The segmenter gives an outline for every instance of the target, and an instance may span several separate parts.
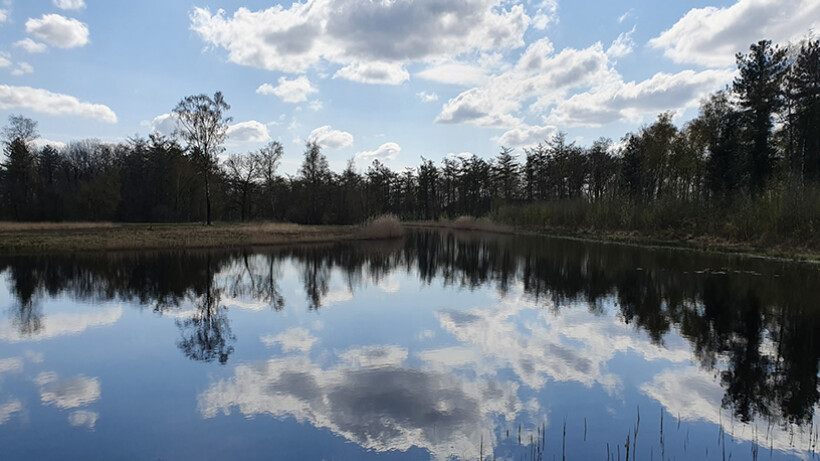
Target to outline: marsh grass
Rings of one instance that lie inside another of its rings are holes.
[[[421,227],[440,228],[465,231],[471,231],[510,234],[515,232],[514,226],[496,222],[487,217],[478,218],[470,216],[461,216],[453,220],[427,221],[415,221],[404,223],[412,227]]]
[[[357,238],[367,240],[388,239],[401,238],[404,234],[404,229],[402,223],[396,216],[388,214],[376,217],[364,223],[355,234]]]
[[[212,226],[188,223],[182,224],[123,224],[101,223],[0,223],[0,254],[23,254],[51,252],[135,250],[217,248],[232,248],[302,243],[333,242],[356,239],[354,226],[309,226],[285,223],[216,224]]]

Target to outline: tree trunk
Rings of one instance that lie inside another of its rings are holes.
[[[205,185],[206,207],[206,225],[210,227],[212,223],[211,220],[211,196],[210,192],[209,175],[207,171],[205,174]]]

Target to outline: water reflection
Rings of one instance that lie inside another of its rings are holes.
[[[407,450],[412,447],[426,448],[438,459],[445,459],[453,452],[474,457],[479,454],[475,442],[484,434],[493,434],[492,422],[499,414],[512,421],[523,406],[517,396],[518,387],[516,383],[481,379],[467,380],[452,374],[433,370],[416,369],[403,366],[408,351],[396,346],[372,346],[345,351],[339,355],[339,363],[326,369],[302,355],[273,359],[260,363],[236,366],[234,377],[216,383],[198,397],[199,409],[206,418],[214,418],[218,413],[229,414],[234,406],[245,416],[266,414],[278,417],[291,417],[319,428],[327,428],[367,449],[380,451]]]
[[[641,392],[683,417],[720,423],[724,409],[743,423],[758,419],[781,425],[811,425],[818,400],[818,364],[820,360],[820,272],[813,266],[712,255],[538,238],[461,235],[418,231],[402,241],[320,247],[277,248],[262,252],[186,252],[1,258],[0,268],[13,295],[6,326],[0,325],[0,341],[21,342],[79,333],[89,328],[114,324],[122,315],[122,307],[104,307],[92,313],[43,314],[42,299],[62,295],[86,302],[114,302],[137,306],[175,319],[180,334],[176,345],[185,356],[197,361],[227,363],[240,345],[231,325],[230,306],[279,312],[287,307],[281,286],[284,263],[296,264],[306,309],[315,310],[352,299],[363,287],[378,286],[388,293],[401,289],[395,273],[411,274],[425,284],[471,290],[492,286],[502,302],[493,306],[441,309],[435,316],[442,331],[457,342],[418,352],[422,366],[410,366],[406,348],[386,345],[333,351],[336,362],[319,361],[311,354],[319,340],[303,327],[259,338],[266,347],[280,349],[285,355],[236,367],[232,378],[219,381],[198,397],[200,412],[208,418],[237,409],[244,415],[267,414],[292,417],[332,431],[369,449],[384,450],[420,446],[445,457],[453,448],[473,451],[478,433],[491,443],[499,443],[493,419],[519,417],[523,407],[518,395],[519,384],[536,391],[550,382],[575,382],[587,387],[599,386],[613,396],[622,392],[622,378],[610,365],[617,354],[635,353],[647,361],[666,361],[681,366],[661,372],[641,386]],[[97,420],[93,411],[72,414],[71,424],[93,428]],[[53,404],[59,406],[57,379],[40,385]],[[14,401],[0,405],[0,421],[21,410]],[[499,379],[499,370],[511,370],[517,381]],[[436,339],[436,331],[424,330],[419,340]],[[536,311],[536,319],[519,322],[525,311]],[[333,289],[333,275],[342,277],[342,288]],[[94,389],[76,382],[70,389]],[[383,325],[399,330],[403,325]]]

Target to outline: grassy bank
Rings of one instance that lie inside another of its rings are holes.
[[[231,248],[301,243],[331,242],[356,239],[361,229],[354,226],[310,226],[282,223],[218,224],[208,227],[198,224],[130,224],[108,223],[18,223],[0,222],[0,254],[23,254],[53,252],[129,250],[158,249]]]
[[[800,196],[773,194],[754,200],[743,198],[723,203],[702,203],[658,200],[654,202],[638,204],[623,200],[612,200],[592,203],[582,200],[569,200],[500,207],[491,218],[495,222],[512,226],[518,231],[630,243],[673,246],[721,251],[739,252],[794,259],[809,259],[820,260],[820,233],[816,230],[820,222],[820,195],[813,193]]]

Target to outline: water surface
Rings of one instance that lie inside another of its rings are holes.
[[[414,231],[402,241],[225,252],[126,253],[0,258],[0,420],[0,459],[479,459],[627,459],[690,459],[813,459],[819,434],[813,422],[818,400],[820,270],[812,265],[555,239]]]

